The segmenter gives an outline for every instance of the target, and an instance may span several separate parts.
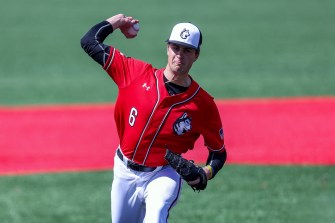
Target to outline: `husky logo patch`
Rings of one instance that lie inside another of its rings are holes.
[[[187,132],[191,130],[192,126],[191,125],[191,117],[188,117],[187,113],[185,112],[182,116],[175,121],[173,127],[174,132],[178,135],[182,135]]]
[[[180,37],[183,39],[187,39],[190,35],[189,30],[186,29],[186,28],[180,33]]]

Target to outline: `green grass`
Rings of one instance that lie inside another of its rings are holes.
[[[313,223],[317,222],[330,223],[335,219],[335,214],[333,210],[335,199],[335,166],[245,166],[227,165],[208,186],[204,192],[195,193],[185,184],[179,203],[172,211],[170,217],[170,222],[187,223],[205,223],[209,222],[216,223],[228,222],[233,223],[243,222],[248,223]],[[0,223],[52,223],[56,222],[69,223],[75,222],[88,223],[110,222],[110,189],[112,178],[112,171],[104,171],[100,172],[48,174],[17,176],[0,176]]]
[[[159,2],[153,0],[126,2],[122,1],[36,0],[27,1],[15,0],[4,2],[0,10],[0,25],[2,29],[0,45],[1,52],[0,61],[0,105],[59,103],[94,103],[114,101],[117,91],[115,85],[100,67],[84,54],[79,45],[80,38],[94,24],[114,14],[122,12],[140,19],[142,27],[138,37],[133,40],[127,40],[117,33],[107,39],[107,43],[111,43],[127,54],[151,62],[157,67],[165,67],[166,60],[165,40],[174,24],[181,21],[190,21],[200,26],[204,36],[204,43],[200,58],[195,64],[191,74],[201,85],[217,98],[306,96],[311,95],[335,95],[335,69],[335,31],[333,27],[335,2],[331,0],[312,0],[308,1],[300,0],[266,1],[230,0],[224,1],[216,0],[207,2],[195,0],[190,8],[189,2],[176,0]]]

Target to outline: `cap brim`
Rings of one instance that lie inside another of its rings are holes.
[[[183,42],[172,40],[166,40],[167,43],[173,43],[179,45],[180,45],[191,48],[196,50],[199,49],[194,46]]]

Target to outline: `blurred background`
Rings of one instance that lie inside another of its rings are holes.
[[[141,30],[137,38],[132,40],[127,40],[118,32],[108,38],[106,42],[112,44],[128,55],[150,62],[157,67],[165,67],[166,63],[165,41],[168,37],[174,24],[181,21],[189,21],[198,25],[203,32],[204,42],[200,60],[195,64],[192,74],[201,85],[217,98],[233,98],[276,97],[318,95],[334,95],[334,55],[335,47],[334,40],[335,32],[333,28],[334,14],[334,4],[331,0],[309,1],[295,0],[291,1],[239,0],[211,1],[207,3],[200,1],[185,2],[171,1],[166,2],[148,1],[108,1],[98,0],[94,2],[88,1],[40,0],[16,0],[3,2],[0,13],[1,36],[0,104],[5,105],[21,104],[86,103],[113,102],[115,96],[115,87],[103,71],[82,50],[79,43],[80,39],[91,26],[117,13],[131,15],[140,20]]]
[[[8,131],[1,122],[5,123],[8,108],[20,109],[25,106],[64,105],[83,104],[94,105],[114,103],[117,92],[117,88],[101,67],[88,57],[80,47],[80,38],[95,24],[117,13],[124,13],[140,20],[141,29],[136,39],[126,40],[118,31],[107,38],[106,43],[111,44],[127,55],[150,62],[156,67],[166,67],[166,41],[174,24],[180,22],[192,22],[200,28],[204,38],[200,59],[195,63],[191,73],[194,79],[218,100],[305,98],[333,98],[335,94],[335,12],[335,2],[331,0],[281,0],[249,0],[177,1],[160,1],[98,0],[94,1],[36,0],[13,0],[2,2],[0,10],[0,107],[7,112],[0,113],[0,133]],[[228,164],[204,193],[197,194],[185,187],[180,202],[172,212],[170,222],[211,222],[286,223],[333,222],[335,215],[333,208],[335,201],[335,169],[333,165],[250,165]],[[109,222],[109,192],[112,179],[112,170],[98,171],[12,175],[0,176],[0,223],[33,222]],[[0,162],[7,161],[8,157],[3,156],[6,152],[4,146],[0,151]],[[333,112],[329,111],[330,120],[334,120]],[[5,140],[0,134],[0,140]]]

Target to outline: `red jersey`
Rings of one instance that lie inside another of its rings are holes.
[[[185,92],[172,96],[169,95],[165,86],[163,74],[164,69],[156,69],[150,64],[144,62],[124,55],[116,49],[111,47],[110,55],[104,67],[103,67],[117,85],[119,90],[115,106],[115,120],[120,141],[120,147],[124,155],[129,159],[139,164],[152,167],[166,165],[167,163],[164,158],[166,146],[172,151],[179,154],[184,153],[193,148],[196,140],[202,135],[206,146],[212,151],[224,151],[224,141],[222,125],[219,113],[216,105],[212,97],[205,91],[193,79],[190,86]]]

